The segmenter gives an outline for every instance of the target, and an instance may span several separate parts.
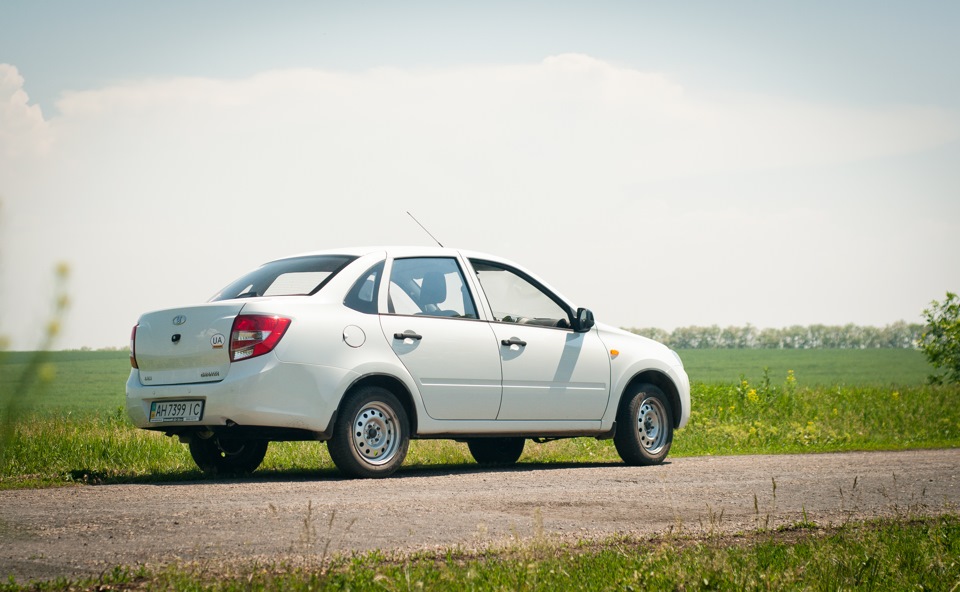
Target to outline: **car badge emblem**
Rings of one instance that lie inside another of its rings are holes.
[[[177,326],[182,325],[186,322],[187,318],[183,315],[179,315],[175,317],[174,317],[172,323],[173,321],[173,325]]]

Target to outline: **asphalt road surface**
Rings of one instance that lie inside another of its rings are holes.
[[[627,467],[619,464],[521,465],[508,469],[483,470],[476,466],[439,470],[403,470],[386,480],[349,480],[325,477],[314,480],[249,479],[162,484],[85,486],[37,490],[0,491],[0,577],[15,576],[18,580],[101,574],[113,566],[198,561],[211,568],[248,562],[312,561],[332,553],[374,550],[406,552],[442,548],[478,549],[536,539],[565,540],[595,539],[617,534],[645,536],[668,532],[736,532],[795,523],[805,517],[822,525],[879,516],[957,512],[960,501],[960,449],[943,450],[795,455],[675,458],[657,467]]]

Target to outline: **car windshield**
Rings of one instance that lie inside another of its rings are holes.
[[[338,272],[357,257],[342,255],[324,255],[299,257],[274,261],[264,265],[228,285],[211,298],[210,302],[240,298],[267,296],[311,295],[317,292]]]

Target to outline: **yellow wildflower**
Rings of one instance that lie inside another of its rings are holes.
[[[48,363],[43,363],[39,368],[37,373],[39,378],[41,382],[48,383],[53,381],[56,377],[56,368],[54,364]]]

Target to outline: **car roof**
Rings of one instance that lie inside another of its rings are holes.
[[[344,255],[360,257],[378,252],[387,253],[392,257],[421,256],[441,256],[454,257],[459,254],[469,258],[476,258],[507,263],[514,265],[518,265],[508,259],[494,255],[475,251],[435,246],[360,246],[328,249],[306,252],[276,259],[280,260],[308,256],[337,255]]]

